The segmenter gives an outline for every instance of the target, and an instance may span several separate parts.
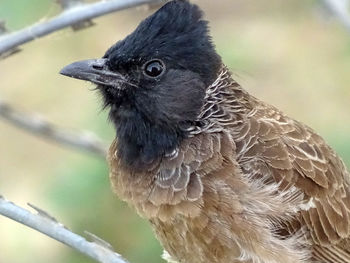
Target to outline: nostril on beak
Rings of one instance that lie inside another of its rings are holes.
[[[100,64],[93,64],[92,67],[93,69],[98,70],[102,70],[104,67],[104,65]]]
[[[105,69],[106,63],[106,59],[96,59],[98,60],[94,60],[92,64],[91,65],[91,66],[93,69],[101,71],[101,70]]]

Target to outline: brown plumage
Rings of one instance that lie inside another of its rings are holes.
[[[143,22],[135,32],[109,50],[103,59],[72,64],[63,70],[63,74],[78,78],[86,79],[98,84],[107,105],[111,106],[111,118],[117,127],[117,137],[111,146],[108,158],[112,185],[117,195],[135,208],[139,214],[150,221],[158,238],[166,251],[164,256],[169,262],[188,263],[317,263],[350,263],[350,211],[349,174],[342,161],[320,136],[307,126],[287,116],[277,109],[257,99],[244,90],[232,77],[228,70],[217,57],[208,37],[206,26],[197,7],[185,1],[171,1],[155,14]],[[141,66],[137,63],[134,70],[130,63],[144,60],[142,56],[152,59]],[[191,52],[180,52],[187,47]],[[151,48],[150,55],[145,51]]]
[[[150,220],[159,239],[169,254],[176,260],[188,263],[223,262],[309,262],[346,263],[350,262],[350,217],[349,175],[342,161],[320,136],[307,126],[286,116],[279,110],[255,98],[242,89],[232,78],[224,67],[218,79],[207,91],[206,101],[199,117],[207,122],[204,127],[191,130],[191,137],[183,141],[176,153],[155,163],[151,169],[140,174],[131,172],[120,165],[116,149],[117,140],[111,145],[109,158],[110,176],[113,188],[122,199],[133,205],[142,216]]]

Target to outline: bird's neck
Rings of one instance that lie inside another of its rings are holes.
[[[223,67],[217,79],[207,88],[204,102],[201,112],[196,120],[191,125],[184,128],[176,127],[164,124],[156,123],[145,116],[135,107],[124,112],[119,110],[118,118],[115,121],[117,133],[117,152],[122,163],[132,170],[144,170],[149,168],[160,162],[163,157],[169,155],[173,152],[180,146],[183,139],[189,136],[195,136],[202,133],[213,133],[220,132],[229,127],[241,126],[250,107],[249,102],[250,95],[242,89],[238,83],[232,79],[231,75],[227,68]]]
[[[165,125],[152,123],[149,119],[144,117],[141,113],[136,110],[128,112],[128,114],[120,116],[116,124],[117,142],[117,150],[119,158],[122,162],[125,165],[132,170],[144,170],[154,166],[162,157],[174,151],[178,146],[183,138],[183,134],[171,127]]]
[[[203,106],[196,125],[190,133],[192,135],[203,133],[212,133],[224,131],[227,127],[233,128],[241,125],[246,117],[248,112],[254,107],[252,104],[253,100],[251,95],[249,94],[233,79],[231,74],[224,64],[217,79],[207,88]]]

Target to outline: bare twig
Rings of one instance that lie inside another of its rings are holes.
[[[5,53],[20,45],[66,27],[81,23],[82,22],[108,13],[141,5],[159,2],[160,0],[110,0],[106,1],[101,1],[96,3],[75,5],[71,8],[67,9],[59,15],[47,21],[33,25],[13,33],[5,35],[0,37],[0,55]]]
[[[61,6],[62,10],[67,10],[78,6],[79,5],[83,4],[84,0],[56,0],[57,3]],[[80,30],[94,25],[94,22],[90,19],[82,21],[81,21],[71,26],[74,31]]]
[[[106,157],[107,147],[97,137],[90,132],[80,133],[75,133],[71,131],[65,130],[54,125],[40,117],[20,112],[10,105],[4,102],[0,101],[0,117],[6,120],[12,124],[24,130],[43,137],[50,140],[54,141],[57,143],[65,145],[97,154],[103,157]]]
[[[74,233],[69,230],[46,213],[46,212],[31,205],[37,212],[37,214],[31,213],[31,212],[12,203],[0,196],[0,214],[38,231],[54,239],[65,244],[99,262],[104,263],[128,263],[121,256],[112,250],[110,245],[105,241],[103,241],[91,234],[90,235],[93,239],[92,243],[84,238]]]
[[[1,54],[0,53],[0,58],[5,58],[20,51],[20,49],[16,47],[14,48],[12,48]],[[3,35],[4,35],[8,33],[8,28],[7,30],[5,21],[1,20],[0,21],[0,38],[2,34]]]
[[[341,23],[345,26],[348,31],[350,31],[350,18],[349,5],[349,1],[347,0],[323,0],[323,2],[327,9],[331,11],[333,15],[335,15]]]

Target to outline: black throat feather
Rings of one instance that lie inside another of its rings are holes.
[[[143,113],[134,108],[135,109],[119,109],[117,114],[111,114],[112,120],[115,124],[117,136],[117,147],[118,157],[126,168],[136,171],[148,169],[148,168],[153,166],[156,162],[160,161],[163,156],[172,152],[180,145],[182,140],[186,137],[186,132],[176,128],[173,126],[169,126],[165,123],[155,123],[142,114]]]

